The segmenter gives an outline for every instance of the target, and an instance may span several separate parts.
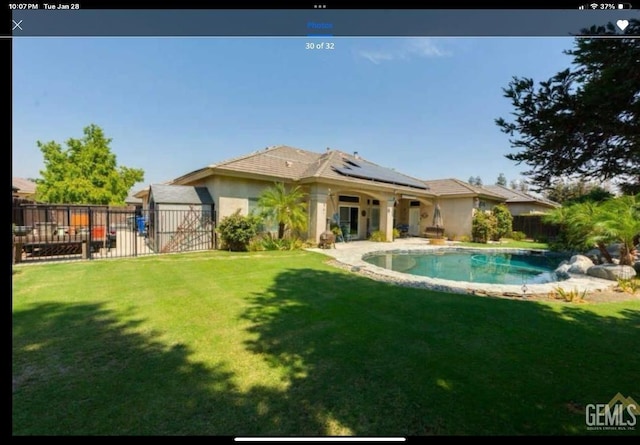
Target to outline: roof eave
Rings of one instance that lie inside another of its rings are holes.
[[[177,178],[170,182],[171,185],[184,185],[190,182],[202,179],[207,177],[211,175],[213,169],[209,166],[190,172]]]

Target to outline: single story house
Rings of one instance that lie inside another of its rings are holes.
[[[510,211],[513,216],[527,215],[548,213],[549,211],[562,206],[559,203],[545,199],[541,197],[537,197],[524,192],[512,189],[499,185],[489,185],[483,187],[492,192],[501,196],[506,200],[505,202]]]
[[[400,224],[409,224],[409,214],[431,214],[437,197],[423,181],[373,163],[362,158],[356,153],[351,154],[336,150],[328,149],[322,154],[288,146],[273,146],[188,173],[172,181],[172,185],[184,185],[206,187],[213,200],[217,222],[239,210],[243,215],[257,210],[259,197],[264,190],[276,182],[283,182],[288,186],[301,186],[307,195],[308,213],[307,236],[317,242],[332,221],[349,228],[351,239],[366,239],[367,235],[379,230],[385,234],[387,239],[392,239],[394,227]],[[423,232],[429,224],[423,217],[413,223],[413,232],[417,235]],[[146,188],[135,194],[147,204],[149,192]],[[410,208],[420,209],[410,212]]]
[[[323,154],[283,145],[270,147],[190,172],[171,181],[166,187],[186,186],[207,189],[215,208],[214,217],[216,224],[238,210],[245,215],[257,210],[259,195],[276,182],[283,182],[287,187],[300,186],[306,194],[308,214],[307,237],[318,242],[322,233],[334,222],[349,229],[351,239],[365,239],[375,231],[382,231],[388,240],[393,239],[393,229],[401,225],[408,228],[408,235],[423,236],[433,224],[434,209],[439,205],[446,235],[471,235],[471,221],[475,209],[490,208],[497,203],[504,202],[504,197],[454,179],[431,181],[421,180],[363,159],[357,152],[350,153],[328,148]],[[156,184],[137,192],[134,196],[142,199],[144,208],[151,210],[153,189]]]

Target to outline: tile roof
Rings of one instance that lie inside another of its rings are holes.
[[[502,200],[504,199],[502,195],[498,194],[483,187],[474,186],[461,180],[450,178],[445,179],[429,180],[422,181],[427,184],[436,195],[445,197],[450,196],[459,195],[482,196]]]
[[[400,190],[420,191],[428,192],[428,186],[423,186],[423,181],[403,174],[391,169],[379,166],[360,157],[337,150],[327,149],[326,153],[317,153],[289,146],[274,146],[214,164],[204,169],[197,170],[174,180],[175,183],[188,182],[190,177],[203,175],[207,173],[211,174],[232,172],[287,179],[295,181],[300,181],[318,178],[347,181],[355,184],[383,186]],[[346,175],[339,171],[349,162],[358,164],[366,171],[374,171],[386,179],[395,179],[395,183],[386,181],[374,180]]]
[[[175,204],[213,204],[213,200],[207,188],[203,187],[177,185],[155,184],[150,186],[150,193],[153,199],[156,203]]]
[[[242,156],[211,165],[208,167],[217,170],[224,170],[262,175],[285,178],[292,180],[298,180],[321,155],[320,154],[288,146],[274,146]]]
[[[12,177],[12,186],[16,188],[23,193],[36,193],[36,183],[27,179]]]
[[[486,188],[497,194],[501,195],[505,198],[507,203],[520,203],[525,202],[536,203],[550,207],[559,207],[561,204],[539,197],[533,196],[527,193],[498,185],[487,185]]]
[[[131,194],[127,196],[124,201],[128,204],[142,204],[142,198],[134,196],[134,194]]]

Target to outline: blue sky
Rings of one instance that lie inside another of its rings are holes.
[[[38,177],[44,162],[35,141],[64,143],[70,137],[82,137],[82,128],[93,123],[103,128],[120,165],[145,169],[145,184],[163,182],[204,166],[272,145],[288,145],[320,152],[329,147],[359,154],[370,161],[424,179],[481,177],[485,184],[494,183],[501,171],[510,180],[519,178],[524,168],[503,157],[511,151],[508,139],[493,122],[496,117],[507,117],[514,110],[501,92],[513,76],[544,80],[570,65],[571,59],[562,52],[574,46],[572,38],[326,38],[13,38],[13,177]],[[333,42],[334,50],[307,50],[306,43]]]

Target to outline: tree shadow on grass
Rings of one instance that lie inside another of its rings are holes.
[[[250,395],[242,394],[232,381],[233,375],[222,365],[211,367],[190,359],[191,351],[183,344],[167,345],[155,340],[153,332],[136,332],[142,325],[142,320],[123,322],[122,314],[116,314],[99,304],[68,304],[46,303],[13,313],[13,435],[20,435],[259,435],[277,430],[278,417],[260,411],[263,399],[273,400],[280,395],[269,389],[255,388]]]
[[[637,372],[640,362],[637,339],[640,328],[639,305],[621,305],[608,316],[599,316],[587,306],[536,303],[438,293],[383,284],[342,272],[300,268],[281,271],[268,289],[247,298],[249,304],[241,321],[255,339],[245,347],[276,368],[287,384],[276,389],[265,382],[243,390],[223,357],[204,364],[194,360],[189,345],[162,343],[158,334],[145,329],[146,322],[107,309],[101,304],[43,303],[13,312],[13,435],[215,435],[278,436],[510,434],[596,434],[585,429],[585,405],[608,402],[617,393],[638,399]]]
[[[625,396],[640,397],[637,375],[640,364],[640,312],[637,305],[623,306],[604,317],[588,306],[555,304],[439,293],[384,284],[346,273],[307,269],[289,269],[279,274],[270,288],[251,299],[251,306],[244,315],[257,339],[248,343],[249,350],[264,356],[273,366],[286,368],[291,382],[285,402],[296,415],[315,420],[301,430],[286,430],[290,434],[325,435],[345,434],[362,436],[393,435],[420,436],[425,435],[602,434],[634,432],[586,430],[585,405],[609,402],[618,392]],[[279,405],[266,408],[281,412],[282,400],[265,400]]]

